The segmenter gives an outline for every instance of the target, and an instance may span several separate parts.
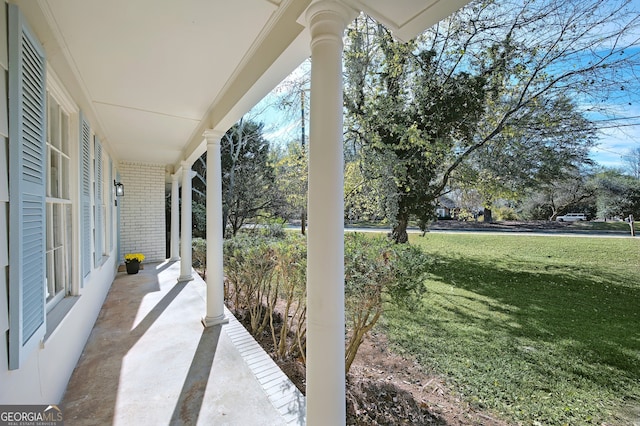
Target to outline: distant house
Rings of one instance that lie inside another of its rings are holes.
[[[458,210],[454,201],[448,197],[444,196],[438,197],[438,203],[436,207],[436,215],[438,219],[452,218],[457,216]]]

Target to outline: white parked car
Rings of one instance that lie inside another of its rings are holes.
[[[556,221],[562,222],[579,221],[586,221],[587,219],[586,215],[583,213],[567,213],[566,215],[558,216],[556,217]]]

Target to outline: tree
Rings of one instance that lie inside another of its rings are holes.
[[[597,188],[593,181],[593,173],[586,168],[572,173],[564,173],[560,177],[532,190],[525,199],[523,211],[526,217],[537,219],[555,220],[557,216],[570,212],[583,212],[591,216],[595,216],[595,209]]]
[[[276,169],[279,193],[281,201],[275,214],[288,220],[293,219],[300,219],[301,234],[306,234],[307,208],[307,149],[307,137],[306,133],[309,110],[307,106],[309,101],[310,67],[310,61],[306,60],[252,110],[253,114],[264,114],[269,120],[269,132],[277,134],[280,139],[288,142],[284,151],[279,149],[272,152],[273,159]]]
[[[249,220],[255,219],[268,214],[269,210],[274,208],[277,200],[274,196],[274,175],[273,166],[269,160],[269,143],[262,135],[263,125],[249,120],[242,119],[223,135],[221,143],[222,187],[223,209],[223,229],[230,227],[231,234],[235,235],[242,226]],[[202,206],[206,205],[206,152],[194,164],[195,177],[193,186],[195,202]]]
[[[398,242],[406,241],[406,226],[411,215],[423,222],[428,219],[436,199],[447,190],[452,181],[468,179],[463,172],[475,169],[478,183],[486,182],[500,190],[509,189],[518,176],[510,175],[513,170],[526,177],[515,185],[522,187],[555,171],[577,167],[585,158],[586,149],[593,143],[595,123],[585,117],[587,111],[604,112],[604,99],[615,100],[632,88],[633,70],[638,64],[639,52],[625,49],[638,41],[632,37],[640,19],[627,1],[586,0],[581,2],[569,0],[550,0],[541,2],[499,1],[475,2],[410,43],[396,42],[385,29],[366,18],[359,18],[349,31],[345,57],[346,68],[345,97],[349,140],[357,143],[361,151],[373,151],[395,163],[391,174],[380,179],[395,181],[395,195],[397,206],[391,217],[395,224],[392,236]]]
[[[349,222],[370,220],[376,221],[384,217],[384,215],[380,201],[385,199],[380,197],[375,186],[370,185],[371,180],[366,177],[359,161],[348,161],[345,165],[344,186],[345,216],[345,220]]]
[[[456,174],[452,176],[450,186],[461,186],[474,188],[483,196],[484,220],[491,223],[491,208],[497,200],[519,201],[525,193],[538,189],[544,190],[561,184],[577,175],[583,165],[590,165],[589,150],[593,145],[593,135],[590,129],[590,124],[567,98],[561,95],[557,99],[539,107],[532,117],[524,117],[519,122],[517,127],[506,128],[489,143],[482,146],[458,167]],[[545,123],[544,127],[538,126],[541,122]],[[568,132],[566,128],[577,129]],[[576,142],[575,137],[583,138]]]
[[[629,150],[628,154],[623,157],[627,165],[627,168],[631,176],[640,181],[640,147],[636,147],[636,148]]]
[[[283,200],[279,205],[278,215],[286,219],[297,218],[301,218],[301,233],[305,235],[306,229],[307,192],[308,186],[308,160],[306,147],[297,142],[291,142],[287,147],[284,153],[274,160],[275,164],[276,186],[278,190],[279,198]]]
[[[625,218],[632,214],[635,218],[640,217],[640,187],[636,179],[627,175],[616,169],[605,169],[596,175],[594,181],[598,191],[597,198],[598,216],[605,218],[614,217]]]
[[[347,56],[347,80],[350,84],[345,96],[350,122],[350,138],[360,142],[364,158],[373,159],[364,163],[382,172],[381,179],[387,183],[393,183],[387,196],[387,215],[394,225],[392,235],[395,242],[407,241],[406,229],[411,215],[426,224],[434,215],[434,202],[443,189],[437,184],[439,167],[453,148],[454,141],[469,141],[478,122],[481,103],[484,97],[481,80],[464,73],[452,77],[448,82],[436,82],[432,80],[434,57],[429,51],[422,51],[414,56],[413,51],[417,46],[413,43],[403,44],[394,41],[386,29],[363,18],[350,33],[351,41]],[[376,39],[376,50],[369,44],[369,37]],[[366,93],[368,85],[375,86],[371,93]]]

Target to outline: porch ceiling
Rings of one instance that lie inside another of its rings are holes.
[[[111,149],[117,159],[179,166],[181,160],[193,160],[204,151],[202,132],[209,127],[224,132],[309,55],[309,41],[302,17],[311,0],[109,0],[27,0],[18,2],[33,22],[44,24],[35,25],[54,71],[68,88],[73,80],[80,82],[80,87],[74,95],[84,113],[91,118],[96,132]],[[386,25],[402,40],[409,39],[468,2],[461,0],[343,0],[356,9],[363,10]]]

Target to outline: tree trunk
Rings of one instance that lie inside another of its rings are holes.
[[[303,210],[301,213],[301,233],[302,235],[306,235],[306,211]]]
[[[484,211],[484,222],[491,223],[493,222],[492,214],[492,210],[489,208],[485,208]]]
[[[227,207],[223,207],[222,227],[222,231],[223,239],[227,237],[226,231],[227,227],[228,219],[228,209]]]
[[[398,220],[398,223],[391,232],[390,237],[397,243],[407,243],[408,239],[407,229],[408,223],[408,218],[402,218]]]
[[[232,237],[235,237],[241,228],[243,224],[243,222],[241,218],[240,219],[236,213],[231,222],[232,228]]]

